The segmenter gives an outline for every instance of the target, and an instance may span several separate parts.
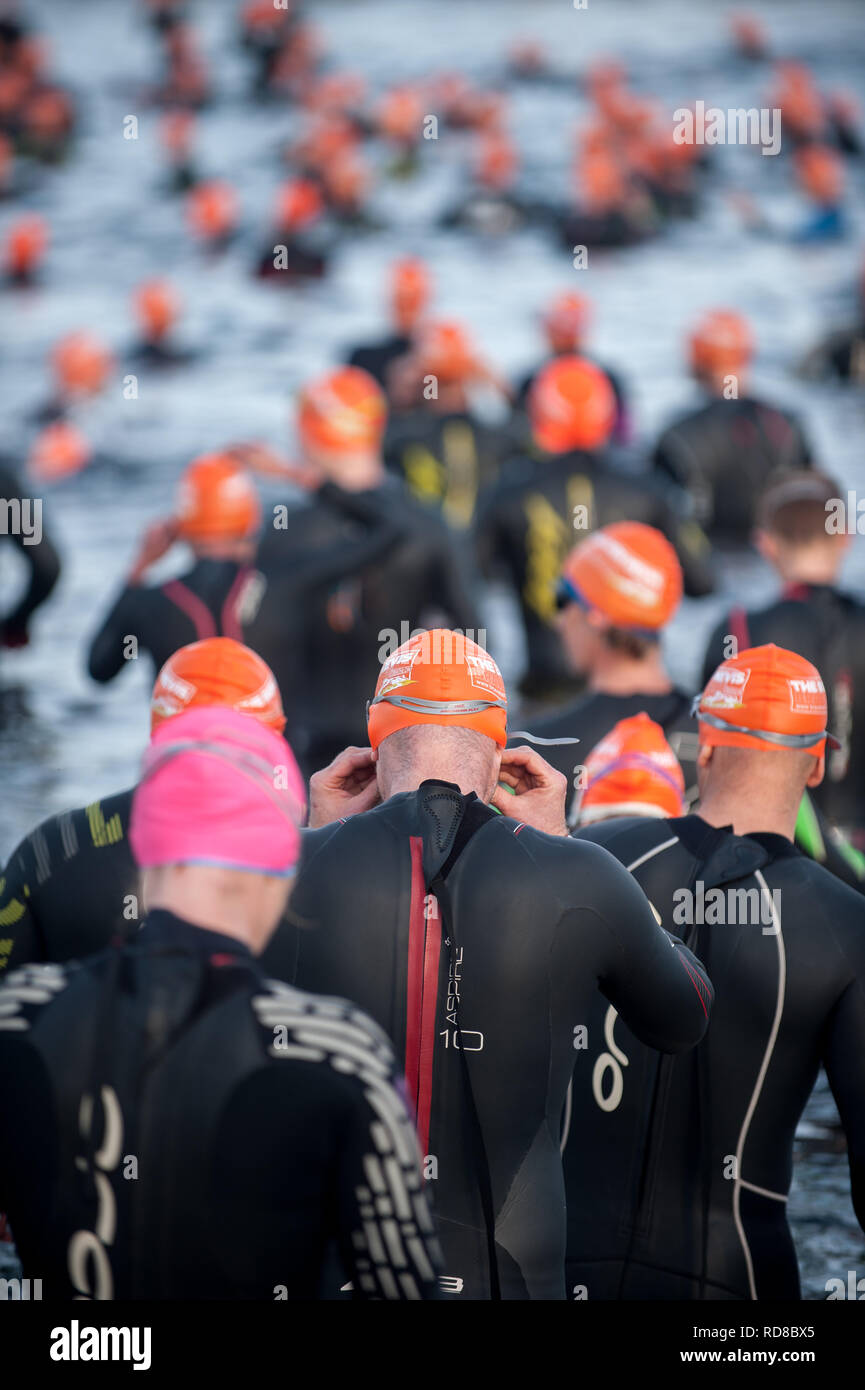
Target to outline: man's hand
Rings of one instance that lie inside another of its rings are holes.
[[[381,799],[376,778],[376,753],[370,748],[349,747],[339,754],[329,766],[313,775],[310,780],[310,799],[309,828],[317,828],[368,810],[379,804]]]
[[[148,527],[143,537],[128,579],[129,584],[134,586],[140,583],[147,570],[170,549],[177,538],[178,532],[177,522],[173,519],[154,522]]]
[[[527,746],[521,746],[514,749],[504,749],[498,781],[506,786],[497,786],[490,803],[504,815],[514,818],[550,835],[565,836],[569,834],[565,818],[565,807],[568,784],[567,778],[548,764],[537,751]]]

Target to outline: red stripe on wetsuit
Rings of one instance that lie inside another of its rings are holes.
[[[415,1107],[418,1138],[422,1155],[428,1153],[441,944],[441,920],[439,912],[426,913],[426,890],[423,869],[423,840],[419,837],[410,837],[411,868],[411,888],[407,972],[405,1072],[408,1091]]]
[[[219,629],[212,613],[205,602],[180,580],[173,580],[162,586],[162,593],[190,619],[196,631],[196,641],[222,635],[240,642],[244,640],[238,614],[243,590],[250,572],[246,567],[238,571],[221,610]]]

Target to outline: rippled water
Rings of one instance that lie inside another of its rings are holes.
[[[2,658],[2,684],[18,691],[1,736],[0,859],[40,818],[131,784],[145,736],[150,672],[133,664],[107,691],[91,685],[82,667],[86,642],[122,578],[144,523],[166,510],[178,471],[191,456],[234,438],[255,437],[290,446],[290,394],[307,374],[331,363],[340,348],[377,331],[384,271],[395,254],[420,252],[432,265],[441,312],[465,319],[497,366],[515,373],[541,353],[534,317],[545,296],[574,282],[570,259],[542,234],[530,231],[492,245],[433,230],[428,221],[457,191],[461,142],[451,137],[425,149],[422,179],[378,190],[374,204],[389,228],[373,236],[345,235],[327,282],[305,290],[279,291],[252,281],[247,272],[266,229],[279,173],[275,151],[296,128],[291,112],[247,104],[248,68],[232,41],[235,3],[190,4],[217,80],[219,101],[202,119],[196,149],[204,171],[232,179],[241,195],[244,232],[222,259],[211,263],[188,241],[180,202],[164,197],[156,114],[144,97],[158,70],[155,40],[130,0],[42,0],[30,10],[51,44],[54,69],[80,96],[83,132],[71,163],[47,174],[27,202],[51,221],[53,243],[42,290],[3,294],[5,328],[0,353],[6,446],[21,458],[32,430],[27,418],[47,395],[46,351],[60,333],[88,325],[111,340],[120,362],[108,396],[81,420],[116,463],[46,493],[45,518],[64,555],[62,585],[34,623],[34,646]],[[754,389],[801,409],[824,464],[848,486],[863,485],[863,396],[833,385],[804,386],[789,375],[790,366],[828,325],[848,319],[864,241],[863,170],[850,175],[852,237],[842,244],[810,249],[744,232],[723,193],[733,185],[755,193],[775,226],[792,229],[804,216],[784,159],[763,159],[753,150],[719,148],[716,173],[700,215],[649,246],[592,257],[578,284],[596,303],[593,348],[629,379],[639,433],[648,441],[691,394],[681,358],[682,334],[698,310],[726,302],[751,316],[759,342]],[[671,109],[698,97],[721,107],[762,105],[769,73],[729,58],[724,16],[737,6],[624,0],[576,11],[563,0],[379,0],[318,4],[311,11],[336,65],[357,67],[376,85],[456,65],[493,81],[512,38],[539,36],[563,71],[578,71],[592,58],[613,53],[630,68],[637,90],[654,93]],[[845,1161],[831,1137],[832,1098],[821,1092],[809,1106],[808,1122],[825,1133],[805,1141],[790,1203],[807,1297],[823,1297],[826,1279],[865,1265],[865,1247],[850,1207]],[[808,59],[820,84],[857,89],[865,45],[859,0],[751,5],[765,19],[775,50]],[[122,398],[123,354],[132,340],[129,294],[142,277],[168,272],[186,301],[182,338],[203,355],[175,376],[139,371],[139,399]],[[525,186],[566,195],[573,129],[586,107],[571,88],[523,88],[513,100],[510,129],[525,157]],[[771,593],[773,581],[757,560],[726,564],[724,592],[710,601],[684,603],[670,634],[669,659],[680,681],[694,678],[705,635],[731,596],[753,601]],[[18,582],[17,557],[0,546],[0,593]],[[865,587],[865,554],[861,542],[848,559],[847,581]],[[139,116],[139,140],[123,140],[123,116]],[[0,205],[0,234],[18,208]]]

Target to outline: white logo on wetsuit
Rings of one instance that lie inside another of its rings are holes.
[[[600,1054],[596,1060],[592,1076],[592,1088],[595,1101],[602,1110],[609,1113],[615,1110],[621,1102],[623,1091],[623,1078],[622,1067],[628,1066],[628,1058],[615,1043],[613,1032],[618,1013],[612,1005],[606,1011],[604,1026],[604,1035],[609,1051]],[[612,1071],[612,1085],[608,1095],[604,1096],[603,1081],[606,1071]]]
[[[123,1138],[123,1119],[118,1097],[112,1088],[104,1086],[99,1091],[104,1120],[104,1135],[101,1147],[93,1156],[92,1174],[97,1193],[97,1210],[94,1230],[83,1229],[76,1232],[69,1242],[67,1264],[70,1281],[76,1290],[75,1300],[111,1300],[114,1293],[112,1269],[106,1247],[112,1245],[116,1231],[116,1201],[108,1175],[120,1164]],[[94,1097],[84,1094],[81,1099],[79,1114],[80,1134],[88,1148],[93,1126]],[[86,1172],[89,1166],[87,1157],[80,1156],[75,1159],[77,1168]]]

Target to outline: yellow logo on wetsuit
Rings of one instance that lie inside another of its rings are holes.
[[[459,529],[467,529],[473,517],[478,491],[478,461],[475,437],[469,423],[452,419],[443,426],[441,434],[442,460],[437,459],[428,447],[419,443],[413,443],[405,449],[402,461],[403,470],[409,490],[421,501],[439,506],[450,524]]]
[[[123,830],[120,816],[117,812],[106,822],[99,802],[95,802],[85,808],[93,844],[97,848],[105,847],[119,842],[123,837]]]
[[[525,543],[526,557],[526,579],[522,593],[527,605],[548,624],[552,623],[556,611],[555,594],[564,560],[576,537],[566,521],[542,493],[531,493],[525,499],[524,508],[527,524]],[[583,507],[591,530],[594,496],[591,481],[584,475],[576,474],[568,478],[566,486],[566,516],[576,515],[576,507]]]

